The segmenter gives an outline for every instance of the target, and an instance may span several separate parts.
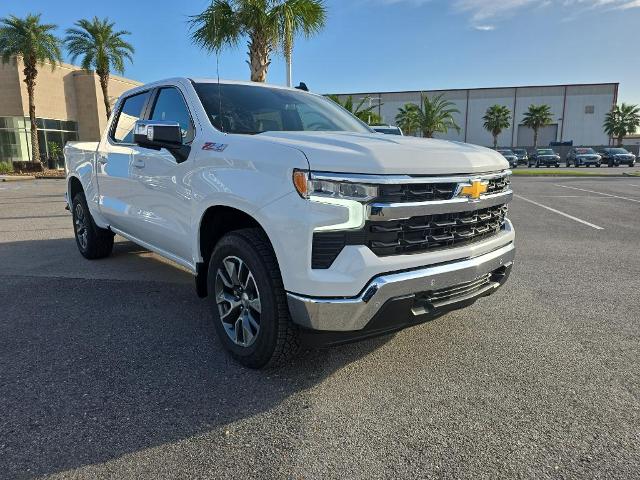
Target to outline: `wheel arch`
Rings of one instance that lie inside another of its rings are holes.
[[[207,208],[200,217],[200,221],[198,226],[197,243],[197,253],[202,260],[196,263],[196,288],[198,296],[202,298],[207,297],[207,277],[209,260],[212,253],[220,239],[226,234],[232,231],[247,228],[258,228],[264,232],[265,236],[269,239],[266,229],[260,223],[254,216],[243,210],[237,208],[224,205],[214,205]],[[272,250],[273,246],[269,240]]]
[[[69,197],[68,200],[70,206],[73,200],[73,199],[77,193],[84,192],[84,188],[79,178],[75,175],[71,175],[68,180],[67,187],[68,195]]]

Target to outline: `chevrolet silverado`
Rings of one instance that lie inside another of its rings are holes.
[[[507,279],[514,259],[514,230],[506,215],[512,195],[508,162],[496,151],[467,144],[431,139],[381,135],[323,96],[264,84],[180,78],[145,84],[121,95],[99,143],[76,142],[65,145],[66,197],[73,221],[77,248],[86,259],[99,259],[111,255],[115,233],[177,263],[194,275],[197,295],[207,298],[215,329],[224,347],[243,365],[256,369],[281,363],[304,342],[331,345],[390,332],[424,322],[495,292]]]

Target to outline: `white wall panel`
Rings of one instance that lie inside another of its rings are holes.
[[[531,104],[538,105],[545,104],[550,105],[553,119],[552,123],[557,125],[557,132],[555,140],[573,140],[575,145],[602,145],[608,143],[608,139],[602,130],[604,116],[614,104],[617,84],[597,84],[595,85],[581,85],[501,88],[440,91],[420,91],[376,93],[377,92],[353,94],[354,102],[368,95],[374,99],[372,103],[382,102],[379,112],[384,122],[393,125],[399,108],[408,102],[420,105],[422,93],[431,97],[441,94],[448,100],[452,101],[460,112],[454,117],[461,129],[459,134],[453,130],[446,134],[436,134],[437,138],[461,141],[487,146],[492,145],[492,137],[484,128],[482,119],[488,107],[495,104],[505,105],[513,112],[512,127],[499,135],[499,145],[516,147],[518,142],[518,127],[522,122],[524,113]],[[519,138],[527,140],[530,136],[523,131]],[[345,99],[349,94],[342,94],[340,98]],[[544,142],[548,142],[545,134]],[[547,133],[554,131],[550,128]]]

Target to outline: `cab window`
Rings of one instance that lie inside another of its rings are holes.
[[[194,137],[194,129],[189,112],[188,108],[181,93],[176,88],[170,87],[160,89],[154,105],[150,120],[169,121],[174,121],[179,123],[181,128],[184,143],[190,143]]]
[[[135,122],[142,117],[143,110],[149,98],[150,92],[148,91],[128,97],[124,100],[113,129],[111,139],[118,143],[133,143],[133,131]]]

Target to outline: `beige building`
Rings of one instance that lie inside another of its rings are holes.
[[[35,98],[39,143],[41,154],[48,157],[49,148],[53,141],[61,147],[69,140],[98,141],[107,121],[106,112],[97,75],[70,64],[62,64],[53,69],[48,64],[40,67],[36,81]],[[0,162],[11,161],[31,161],[31,140],[30,123],[28,115],[28,97],[23,71],[24,67],[19,57],[6,64],[0,64]],[[122,93],[141,84],[139,82],[116,76],[111,76],[109,84],[110,101],[112,105]]]

